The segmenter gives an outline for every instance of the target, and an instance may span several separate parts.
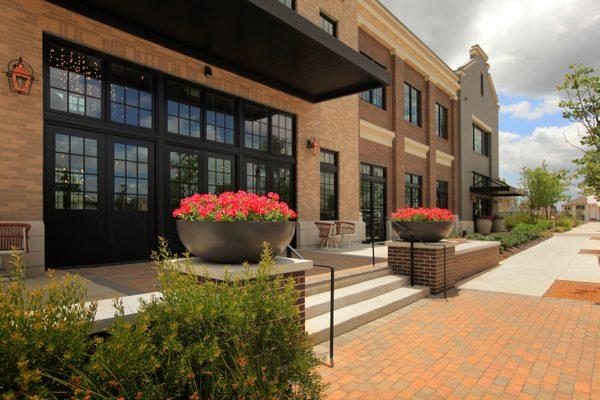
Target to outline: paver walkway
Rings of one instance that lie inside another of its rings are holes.
[[[596,222],[583,225],[564,234],[559,234],[501,262],[500,266],[464,283],[461,287],[467,289],[476,289],[537,296],[542,296],[557,279],[562,280],[600,283],[600,268],[597,255],[580,253],[584,250],[600,250],[600,240],[595,240],[596,237],[600,237],[600,223]]]
[[[329,399],[497,399],[600,398],[600,307],[589,302],[528,296],[462,289],[457,296],[446,300],[426,299],[336,338],[335,368],[322,367],[320,371],[326,380],[332,383]],[[326,343],[316,348],[319,353],[326,353]]]

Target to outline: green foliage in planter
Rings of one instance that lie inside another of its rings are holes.
[[[232,280],[222,283],[207,281],[199,285],[196,276],[174,272],[166,242],[162,239],[160,250],[155,255],[163,297],[143,304],[141,311],[132,324],[121,320],[111,329],[108,338],[97,345],[89,363],[71,383],[72,390],[80,394],[91,393],[93,398],[112,398],[122,396],[127,399],[189,399],[318,399],[323,397],[325,387],[316,369],[320,362],[314,355],[310,341],[299,323],[299,310],[295,305],[298,297],[294,280],[268,275],[273,263],[271,250],[266,246],[257,276],[249,281]]]
[[[12,274],[15,281],[0,289],[0,361],[0,393],[4,399],[20,398],[46,398],[65,390],[63,386],[48,376],[67,376],[73,368],[81,368],[91,346],[89,335],[92,327],[95,310],[95,304],[85,305],[87,290],[81,279],[68,273],[63,279],[57,279],[51,274],[50,283],[42,289],[30,290],[26,288],[24,281],[24,264],[20,254],[14,252],[12,262]]]

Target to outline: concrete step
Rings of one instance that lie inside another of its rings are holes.
[[[383,294],[388,292],[408,285],[410,281],[408,277],[396,275],[386,275],[348,286],[340,288],[336,287],[335,293],[334,306],[336,310]],[[319,293],[305,298],[305,315],[307,319],[315,317],[322,314],[328,313],[330,308],[330,291]]]
[[[382,317],[390,313],[415,302],[429,295],[429,288],[416,286],[414,287],[403,287],[369,299],[343,307],[335,311],[334,316],[334,337],[357,328],[367,323]],[[306,330],[314,344],[321,343],[329,339],[329,314],[325,313],[306,320]]]
[[[374,265],[376,267],[361,267],[336,271],[335,276],[335,286],[336,290],[359,283],[367,281],[380,277],[392,274],[393,272],[391,268],[385,262]],[[305,292],[306,296],[327,292],[330,290],[330,275],[328,271],[320,275],[307,276],[305,284]]]

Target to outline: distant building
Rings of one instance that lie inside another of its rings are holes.
[[[600,220],[600,204],[597,199],[593,196],[581,196],[562,205],[563,210],[570,211],[570,213],[578,219],[587,221],[592,220]]]

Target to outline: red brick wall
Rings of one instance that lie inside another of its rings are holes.
[[[415,285],[428,286],[433,294],[441,292],[444,287],[444,249],[446,253],[446,288],[454,287],[457,282],[463,279],[496,266],[499,261],[499,245],[469,251],[455,252],[455,248],[452,244],[445,249],[438,245],[427,245],[427,247],[417,243],[414,251],[415,257],[414,267]],[[397,274],[410,276],[410,248],[407,242],[404,246],[388,246],[388,264],[393,270]]]

